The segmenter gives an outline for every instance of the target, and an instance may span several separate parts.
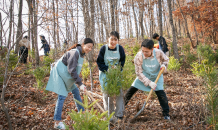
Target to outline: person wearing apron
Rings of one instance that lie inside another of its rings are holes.
[[[154,83],[161,68],[165,66],[165,70],[168,63],[169,59],[161,50],[154,48],[154,42],[151,40],[146,39],[142,42],[141,47],[141,51],[138,52],[134,59],[135,69],[137,77],[128,90],[124,98],[125,100],[125,105],[127,105],[129,101],[134,94],[139,89],[143,91],[150,91],[151,89],[155,90],[155,92],[158,98],[160,104],[163,110],[162,112],[164,117],[164,119],[170,119],[169,113],[169,109],[168,100],[166,95],[164,91],[163,84],[164,84],[163,73],[160,77],[157,83],[158,84]]]
[[[62,121],[61,123],[61,118],[63,105],[66,98],[69,92],[72,92],[74,99],[78,100],[78,101],[82,102],[79,90],[76,84],[81,87],[79,88],[84,91],[86,90],[86,86],[83,84],[81,79],[79,76],[83,63],[83,61],[85,54],[91,51],[93,46],[94,46],[94,42],[89,38],[85,38],[82,44],[76,44],[69,48],[67,52],[56,62],[50,73],[50,75],[46,88],[46,90],[54,92],[58,94],[58,98],[57,100],[55,109],[54,116],[55,123],[54,128],[61,129],[66,129]],[[78,111],[82,110],[84,112],[84,108],[76,102],[75,103]]]
[[[112,68],[109,67],[109,64],[113,65],[113,64],[117,65],[117,64],[121,63],[121,67],[123,67],[125,62],[125,54],[124,50],[122,46],[118,44],[119,40],[119,33],[115,31],[112,31],[108,40],[109,40],[109,44],[107,44],[101,47],[97,60],[97,62],[99,69],[99,77],[100,83],[102,90],[104,90],[104,84],[103,79],[107,77],[106,76],[105,71],[108,71],[108,69],[114,69]],[[115,114],[114,118],[119,119],[117,118],[122,119],[123,115],[124,107],[123,97],[123,93],[121,89],[120,91],[120,95],[115,97],[110,97],[109,102],[109,113],[111,114],[114,110],[114,106],[113,101],[116,100],[116,107]],[[105,93],[103,92],[103,99],[104,109],[107,110],[108,110],[108,98],[109,96]],[[106,84],[105,85],[106,87]]]

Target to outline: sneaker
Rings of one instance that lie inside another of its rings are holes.
[[[170,120],[170,116],[165,116],[164,119],[166,120]]]
[[[64,122],[59,122],[57,125],[55,122],[54,128],[59,129],[65,130],[66,129],[64,124],[62,123]]]

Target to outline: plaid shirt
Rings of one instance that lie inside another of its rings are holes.
[[[142,51],[139,51],[135,57],[134,59],[135,69],[136,74],[139,80],[146,86],[148,86],[151,81],[151,80],[146,77],[143,73],[143,67],[142,69],[143,59],[146,59],[143,54]],[[169,59],[161,50],[157,49],[155,49],[156,57],[160,65],[164,64],[167,68],[169,60]],[[151,57],[147,57],[147,59],[153,58],[154,56],[153,52]]]

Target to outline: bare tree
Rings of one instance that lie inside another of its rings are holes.
[[[3,46],[2,35],[2,28],[3,30],[2,23],[2,16],[0,11],[0,45]]]
[[[132,4],[132,8],[134,17],[135,25],[135,30],[137,41],[139,37],[138,35],[138,31],[137,18],[136,17],[134,4],[133,0],[131,0]]]
[[[9,27],[9,32],[8,41],[7,48],[9,48],[11,43],[11,36],[12,30],[13,16],[13,10],[14,4],[14,0],[11,0],[10,7],[9,12],[10,10],[10,16],[9,14],[10,18]]]
[[[15,54],[18,54],[19,46],[19,41],[21,40],[22,36],[21,34],[22,30],[22,12],[23,0],[19,0],[19,6],[18,21],[18,25],[17,30],[16,39],[18,39],[18,42],[14,44],[16,44],[15,49]]]
[[[114,13],[116,12],[114,10],[115,6],[114,8],[115,3],[114,5],[114,0],[110,0],[110,7],[111,21],[111,27],[112,31],[115,31],[115,24]]]
[[[162,21],[162,5],[161,0],[158,0],[158,5],[159,11],[158,15],[159,14],[158,20],[159,30],[160,35],[163,36],[163,32]]]
[[[169,21],[171,25],[173,38],[173,43],[172,41],[173,47],[173,53],[175,58],[178,59],[179,59],[178,51],[176,37],[175,26],[174,28],[172,13],[171,0],[167,0],[169,15]]]

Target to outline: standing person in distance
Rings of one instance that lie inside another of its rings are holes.
[[[45,38],[45,36],[44,35],[40,35],[41,42],[42,44],[42,48],[41,46],[40,51],[43,47],[44,49],[44,55],[47,56],[48,56],[50,50],[50,46]]]
[[[115,60],[116,61],[115,65],[117,65],[120,63],[121,63],[121,67],[123,67],[125,62],[125,53],[123,48],[120,44],[119,46],[119,33],[115,31],[113,31],[110,33],[110,37],[108,39],[108,44],[102,46],[99,53],[97,60],[97,62],[99,70],[99,76],[100,84],[102,88],[103,91],[104,87],[103,79],[107,77],[106,76],[105,72],[109,70],[114,68],[109,68],[109,64],[114,65],[113,64]],[[115,121],[118,119],[122,119],[123,117],[124,106],[123,99],[123,93],[121,89],[120,91],[120,95],[114,98],[111,98],[110,96],[110,105],[109,103],[110,111],[109,109],[110,115],[114,110],[114,106],[113,101],[116,100],[116,107],[114,119],[113,121]],[[108,110],[108,98],[109,96],[105,93],[103,93],[103,99],[104,109],[107,110]],[[108,62],[109,60],[109,63]]]
[[[20,47],[19,52],[19,56],[21,56],[20,62],[26,64],[27,62],[28,53],[28,49],[30,49],[30,41],[28,40],[28,36],[24,36],[22,40],[19,41],[19,45]]]
[[[54,116],[55,123],[54,128],[62,129],[66,129],[62,121],[61,120],[62,110],[64,102],[69,92],[72,92],[74,99],[78,100],[78,101],[82,102],[79,90],[76,84],[80,87],[80,89],[84,91],[86,90],[86,86],[82,83],[82,79],[79,76],[82,67],[85,54],[89,53],[92,49],[94,45],[94,44],[93,40],[89,38],[85,38],[82,44],[75,44],[71,47],[68,50],[56,63],[51,71],[48,83],[46,87],[46,91],[47,90],[54,92],[58,94],[58,98],[56,104]],[[81,110],[84,111],[84,107],[75,102],[78,112]]]
[[[161,50],[154,48],[154,43],[152,40],[146,39],[142,42],[141,47],[141,51],[138,52],[134,59],[135,69],[135,70],[137,77],[128,90],[124,98],[125,100],[125,105],[127,105],[132,96],[136,93],[139,89],[143,91],[149,91],[152,89],[154,90],[158,98],[160,105],[161,106],[163,111],[162,111],[164,118],[165,119],[169,120],[170,119],[169,112],[169,108],[168,101],[165,91],[164,93],[163,83],[164,85],[163,73],[160,77],[156,85],[155,81],[160,71],[163,67],[164,67],[166,71],[167,64],[168,66],[169,59]]]
[[[160,41],[159,42],[159,49],[163,51],[165,55],[166,54],[169,58],[169,53],[168,46],[164,37],[160,36],[156,33],[153,34],[153,39]]]

